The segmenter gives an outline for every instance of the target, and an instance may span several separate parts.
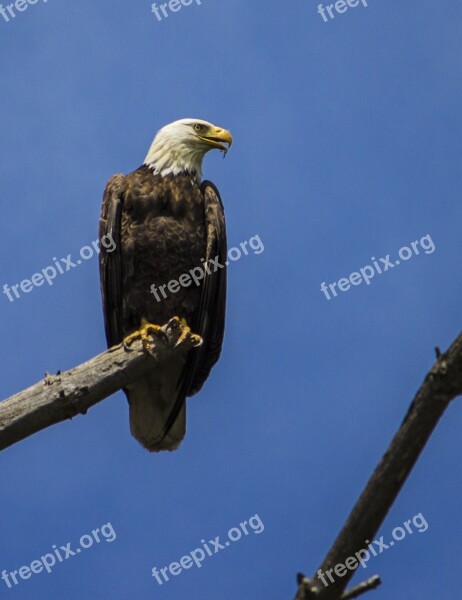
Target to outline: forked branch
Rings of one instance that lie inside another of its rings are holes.
[[[345,561],[367,546],[366,540],[373,540],[437,424],[453,399],[462,394],[462,333],[453,343],[446,353],[436,350],[437,359],[416,395],[399,429],[375,470],[328,553],[320,566],[320,571],[324,574],[329,571],[330,575],[326,580],[329,585],[324,585],[318,575],[319,569],[311,580],[299,575],[296,600],[344,600],[374,588],[379,582],[372,586],[365,584],[362,592],[359,586],[347,592],[345,590],[359,563],[347,569],[338,566],[345,566]]]

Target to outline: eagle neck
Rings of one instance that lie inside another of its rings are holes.
[[[200,183],[202,176],[202,162],[204,154],[203,150],[192,148],[185,144],[177,144],[174,146],[164,141],[155,139],[149,150],[144,162],[154,173],[162,176],[173,175],[177,175],[181,173],[186,173],[192,175]]]

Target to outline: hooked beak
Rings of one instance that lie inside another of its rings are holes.
[[[233,141],[232,136],[230,132],[224,129],[217,127],[213,127],[207,135],[198,135],[197,138],[215,148],[227,152],[231,146]],[[225,146],[226,143],[229,146]]]

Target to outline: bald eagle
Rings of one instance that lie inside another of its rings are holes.
[[[226,294],[226,235],[224,211],[219,192],[210,181],[201,182],[203,157],[209,150],[216,149],[226,152],[233,142],[230,132],[200,119],[183,119],[169,124],[158,131],[142,166],[127,175],[117,174],[110,178],[104,191],[98,237],[111,235],[116,248],[111,252],[101,247],[100,260],[100,275],[106,335],[108,347],[118,344],[148,323],[159,327],[174,316],[185,319],[192,332],[202,337],[202,346],[188,350],[187,354],[164,362],[124,389],[128,399],[131,433],[148,451],[175,450],[184,438],[186,427],[185,398],[199,391],[220,355],[224,330]],[[217,258],[221,268],[204,270],[204,277],[197,286],[194,282],[178,286],[175,293],[153,294],[153,286],[164,285]]]

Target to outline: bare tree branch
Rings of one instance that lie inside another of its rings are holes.
[[[352,600],[367,592],[372,590],[379,586],[381,582],[380,578],[376,575],[366,581],[358,585],[343,594],[342,600]]]
[[[68,371],[52,376],[47,374],[43,380],[0,403],[0,451],[23,439],[45,428],[80,414],[85,414],[89,408],[127,385],[174,353],[181,353],[189,350],[194,343],[189,333],[179,341],[180,336],[185,332],[184,326],[178,324],[177,320],[173,319],[161,328],[164,333],[150,338],[148,352],[140,340],[135,340],[128,349],[122,345],[116,346],[84,363]]]
[[[335,582],[330,583],[330,577],[324,577],[329,585],[325,586],[316,575],[310,580],[299,577],[296,600],[337,600],[353,596],[343,595],[344,591],[355,570],[348,568],[342,577],[333,571],[337,565],[344,565],[347,558],[354,557],[356,552],[367,547],[366,540],[372,541],[374,537],[394,502],[438,422],[453,399],[462,393],[462,333],[444,355],[437,349],[437,359],[416,395],[404,420],[385,454],[379,463],[339,534],[320,567],[323,574],[329,571]],[[345,569],[337,569],[341,574]]]

